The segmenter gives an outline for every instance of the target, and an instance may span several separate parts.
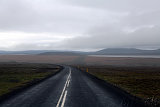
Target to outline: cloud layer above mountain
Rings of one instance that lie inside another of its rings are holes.
[[[0,0],[0,50],[23,50],[44,49],[51,50],[49,49],[68,50],[94,50],[104,48],[124,47],[133,48],[145,48],[149,49],[156,48],[160,48],[160,9],[160,0],[93,0],[31,0]]]

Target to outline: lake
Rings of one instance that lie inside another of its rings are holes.
[[[88,56],[99,57],[125,57],[138,58],[160,58],[160,55],[90,55]]]

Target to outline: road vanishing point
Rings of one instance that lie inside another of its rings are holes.
[[[65,68],[55,75],[38,84],[31,87],[13,96],[0,104],[0,107],[143,107],[143,105],[135,100],[134,99],[133,97],[122,90],[91,75],[86,72],[81,71],[75,68],[69,66],[65,66],[63,67]]]

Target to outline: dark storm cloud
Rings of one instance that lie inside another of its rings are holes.
[[[86,49],[95,49],[117,47],[125,47],[148,48],[160,48],[160,20],[159,22],[160,16],[160,0],[93,0],[30,0],[0,0],[0,40],[3,41],[0,45],[0,49],[22,50],[29,49],[75,49],[79,50]]]

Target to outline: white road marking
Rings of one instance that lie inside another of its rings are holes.
[[[68,87],[70,82],[71,76],[71,68],[69,68],[69,75],[68,76],[65,84],[60,97],[56,106],[57,107],[59,107],[60,103],[61,103],[61,107],[64,107],[64,105],[66,98],[67,93],[66,86]],[[63,101],[62,98],[62,96],[63,97]],[[62,104],[61,101],[61,99],[62,100]],[[64,94],[64,92],[65,92],[65,93]]]
[[[64,107],[65,101],[66,99],[67,91],[66,89],[63,99],[61,106],[62,107]]]
[[[69,86],[70,80],[70,78],[67,84],[67,88]]]

